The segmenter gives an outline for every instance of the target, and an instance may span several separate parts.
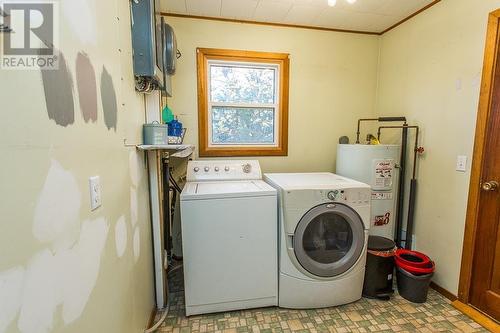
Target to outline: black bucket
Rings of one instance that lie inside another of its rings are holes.
[[[399,294],[404,298],[412,302],[417,303],[422,303],[426,302],[429,287],[433,273],[422,275],[414,275],[399,267],[397,267],[396,277],[398,289]]]

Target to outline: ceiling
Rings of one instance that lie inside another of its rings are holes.
[[[337,0],[337,4],[333,7],[328,6],[327,0],[162,0],[162,12],[177,14],[196,16],[264,22],[348,30],[375,32],[381,32],[433,2],[433,0],[357,0],[354,4],[350,4],[345,0]]]

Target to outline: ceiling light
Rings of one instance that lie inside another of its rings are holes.
[[[327,0],[328,4],[328,5],[332,7],[336,5],[337,1],[338,0]],[[353,4],[357,1],[355,0],[344,0],[347,1],[349,4]]]

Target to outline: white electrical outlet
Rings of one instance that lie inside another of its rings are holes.
[[[456,171],[458,171],[465,172],[466,170],[467,156],[462,155],[458,155],[460,156],[457,156],[456,165]]]
[[[95,210],[96,209],[102,205],[101,193],[100,178],[99,176],[94,176],[89,178],[90,201],[91,210]]]

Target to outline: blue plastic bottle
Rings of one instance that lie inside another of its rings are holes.
[[[183,123],[179,122],[176,118],[168,123],[168,135],[170,136],[174,136],[178,137],[182,136],[182,124]]]

